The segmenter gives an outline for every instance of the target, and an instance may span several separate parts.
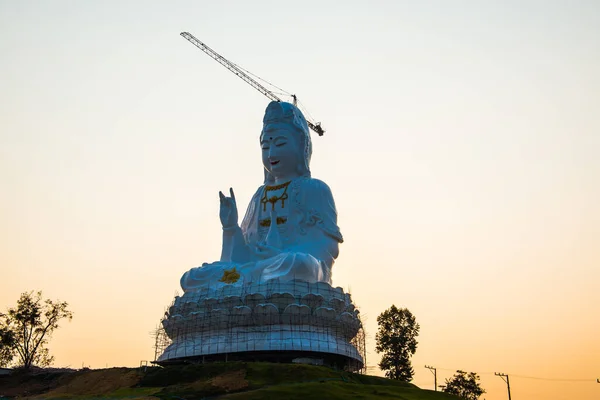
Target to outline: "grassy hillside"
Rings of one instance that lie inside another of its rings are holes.
[[[422,390],[411,384],[370,376],[353,374],[316,366],[287,364],[231,362],[199,365],[172,366],[164,368],[152,367],[145,370],[122,368],[68,372],[41,372],[34,374],[19,373],[0,378],[0,397],[40,399],[138,399],[195,400],[211,398],[244,400],[259,399],[353,399],[456,400],[454,396],[428,390]]]

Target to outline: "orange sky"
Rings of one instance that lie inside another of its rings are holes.
[[[600,320],[598,316],[600,269],[600,145],[599,100],[600,8],[596,2],[582,0],[575,5],[567,2],[464,2],[379,3],[349,2],[342,8],[311,1],[296,4],[187,2],[120,2],[96,3],[0,1],[0,178],[3,190],[0,199],[0,308],[12,306],[23,291],[43,290],[46,297],[68,301],[76,316],[57,331],[50,345],[58,366],[134,366],[154,356],[151,333],[179,287],[179,277],[187,269],[219,258],[218,191],[234,186],[239,206],[244,209],[262,178],[258,137],[267,100],[179,36],[179,31],[189,31],[231,60],[298,95],[327,132],[322,138],[314,137],[313,176],[326,181],[333,191],[345,240],[333,273],[334,284],[351,291],[367,322],[370,373],[378,373],[374,342],[377,315],[393,304],[411,309],[422,328],[414,361],[416,385],[433,388],[433,376],[423,365],[438,366],[438,384],[458,369],[480,373],[487,400],[507,399],[505,383],[493,372],[510,373],[513,399],[594,400],[600,397]]]

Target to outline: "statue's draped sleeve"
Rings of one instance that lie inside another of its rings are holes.
[[[304,225],[308,227],[313,226],[321,230],[328,236],[334,239],[339,243],[343,243],[343,237],[337,223],[337,212],[332,193],[328,185],[317,179],[309,179],[303,181],[299,192],[300,202],[300,206],[304,214]]]
[[[260,186],[253,196],[249,204],[244,217],[240,226],[247,245],[252,242],[252,238],[255,237],[257,229],[257,223],[258,217],[257,212],[257,208],[262,190],[263,192],[264,185]]]

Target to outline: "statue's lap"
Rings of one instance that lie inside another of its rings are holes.
[[[309,254],[297,252],[284,252],[267,259],[243,264],[219,261],[211,263],[206,263],[199,267],[191,269],[182,276],[181,285],[184,291],[192,291],[208,286],[220,286],[225,284],[222,279],[226,271],[231,271],[234,267],[240,275],[240,284],[245,283],[266,281],[273,279],[288,280],[297,279],[312,283],[319,282],[331,282],[327,267],[322,265],[316,258]]]

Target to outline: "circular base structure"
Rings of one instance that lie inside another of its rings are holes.
[[[358,311],[352,303],[349,295],[342,290],[321,282],[313,284],[302,281],[286,281],[272,280],[261,284],[229,285],[212,290],[208,288],[197,292],[187,292],[181,297],[177,297],[162,323],[171,343],[157,360],[159,364],[174,362],[191,362],[232,359],[256,359],[266,361],[273,359],[283,362],[301,362],[323,364],[356,371],[363,367],[363,360],[353,341],[362,326],[358,317]]]
[[[358,371],[363,367],[362,363],[355,359],[339,355],[317,352],[295,351],[276,351],[272,352],[264,351],[252,351],[248,352],[224,353],[217,354],[177,358],[161,361],[153,362],[156,364],[163,366],[196,363],[225,362],[239,361],[246,362],[292,363],[325,366],[333,368],[354,371]]]

